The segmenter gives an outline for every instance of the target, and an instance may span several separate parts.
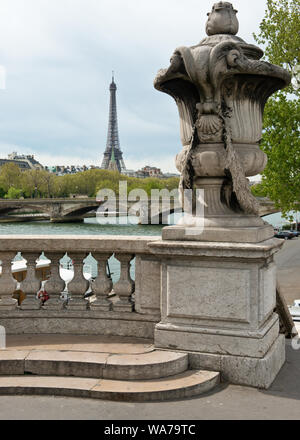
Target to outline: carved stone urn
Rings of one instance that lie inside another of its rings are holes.
[[[181,174],[180,189],[183,205],[185,190],[192,190],[193,197],[192,208],[194,223],[188,225],[184,224],[163,228],[163,239],[170,240],[229,241],[240,242],[261,242],[274,236],[272,227],[263,222],[258,215],[258,203],[251,193],[247,177],[257,175],[263,171],[267,163],[267,156],[260,150],[259,145],[262,135],[262,122],[264,107],[268,99],[273,93],[289,84],[291,79],[288,72],[279,67],[260,60],[264,52],[254,45],[248,44],[236,35],[239,27],[235,9],[229,2],[220,2],[215,4],[209,14],[206,29],[207,37],[193,47],[179,47],[174,51],[169,68],[159,71],[154,83],[156,89],[172,96],[175,100],[179,110],[181,139],[184,149],[176,156],[176,166]],[[198,226],[196,208],[197,203],[202,203],[204,212],[203,227]],[[198,201],[197,188],[204,195]]]

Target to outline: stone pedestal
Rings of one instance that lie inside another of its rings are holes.
[[[194,46],[188,47],[178,45],[171,58],[169,67],[158,72],[154,82],[155,89],[174,97],[179,112],[182,149],[176,156],[176,166],[181,175],[179,191],[185,216],[178,226],[163,229],[161,242],[152,243],[150,247],[162,262],[162,320],[156,327],[155,347],[190,351],[190,365],[220,370],[230,382],[266,388],[270,385],[284,362],[285,352],[282,338],[279,334],[278,316],[274,312],[276,301],[276,270],[273,260],[274,254],[283,243],[274,239],[274,229],[258,217],[259,206],[251,191],[247,178],[262,173],[267,163],[267,156],[259,147],[261,138],[264,106],[272,94],[290,84],[291,76],[286,70],[261,60],[263,53],[260,48],[247,43],[236,35],[239,28],[236,10],[230,2],[219,2],[213,5],[206,24],[207,37]]]
[[[177,225],[163,228],[162,237],[165,240],[197,241],[216,242],[255,243],[270,239],[274,236],[274,230],[272,226],[264,222],[261,218],[254,214],[246,214],[242,212],[236,212],[227,205],[221,196],[222,192],[223,178],[209,177],[195,179],[194,183],[196,191],[196,205],[197,215],[189,215],[187,212]]]
[[[274,312],[276,301],[276,267],[273,260],[274,254],[282,247],[282,240],[270,239],[257,243],[247,243],[162,241],[149,244],[151,250],[162,262],[162,315],[161,322],[156,325],[155,336],[155,344],[157,348],[177,350],[190,352],[190,362],[192,367],[203,368],[221,371],[230,382],[264,388],[268,388],[273,381],[285,361],[285,349],[279,330],[278,316]]]

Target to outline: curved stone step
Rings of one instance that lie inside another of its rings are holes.
[[[186,398],[200,395],[213,389],[220,382],[220,373],[201,370],[197,371],[190,370],[175,376],[163,379],[150,380],[144,381],[127,381],[100,379],[44,376],[4,376],[0,377],[0,395],[50,395],[72,397],[80,397],[120,401],[160,401]]]
[[[188,354],[155,350],[151,352],[139,354],[117,354],[69,351],[41,350],[21,351],[8,350],[0,353],[0,375],[19,375],[28,373],[41,376],[68,376],[98,378],[117,380],[143,380],[163,378],[181,373],[188,369]]]

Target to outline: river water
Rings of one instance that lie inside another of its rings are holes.
[[[135,217],[122,217],[118,218],[112,217],[107,218],[95,218],[85,219],[84,223],[51,223],[46,221],[22,223],[0,223],[0,235],[18,235],[22,236],[29,235],[125,235],[129,236],[134,235],[146,235],[161,236],[162,225],[138,225],[138,219]],[[111,274],[114,283],[119,279],[120,271],[120,263],[112,256],[108,263],[108,270]],[[83,272],[91,274],[94,278],[97,274],[97,262],[92,256],[88,256],[85,261]],[[66,256],[61,260],[62,268],[72,269],[71,259]],[[131,275],[134,280],[135,277],[135,266],[133,260],[131,267]],[[22,257],[19,253],[15,259],[19,261]],[[43,254],[41,258],[45,258]]]
[[[84,223],[63,223],[59,224],[51,223],[46,221],[22,223],[0,223],[0,235],[79,235],[148,235],[161,236],[162,225],[138,225],[138,219],[135,217],[122,217],[118,218],[112,217],[107,218],[95,218],[85,219]],[[94,278],[97,274],[97,264],[95,260],[92,256],[88,256],[85,261],[84,270],[85,273],[91,273]],[[113,283],[119,279],[120,271],[120,264],[113,256],[109,261],[109,269],[112,274]],[[278,213],[264,217],[264,220],[276,227],[280,227],[287,221]],[[72,269],[71,261],[66,255],[61,261],[63,267]],[[174,224],[181,216],[176,214],[170,217],[169,223]],[[134,260],[131,269],[131,275],[134,280]],[[293,216],[297,221],[297,215]],[[22,258],[18,254],[17,259]]]

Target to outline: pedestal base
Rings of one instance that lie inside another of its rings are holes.
[[[93,302],[90,304],[90,308],[91,310],[95,310],[103,312],[108,312],[112,310],[112,304],[110,301],[103,299],[97,299],[97,300]]]
[[[212,319],[211,323],[211,327],[192,324],[190,325],[178,325],[167,323],[160,323],[156,325],[155,334],[155,346],[158,348],[163,348],[175,350],[180,350],[211,353],[221,355],[244,356],[256,358],[263,358],[275,341],[279,333],[279,320],[277,314],[273,314],[269,320],[258,330],[245,329],[233,322],[225,328],[217,328]]]
[[[87,309],[87,302],[84,298],[78,297],[72,297],[68,303],[68,310],[77,311],[83,311]]]
[[[11,298],[4,298],[0,299],[0,311],[12,311],[16,309],[17,309],[18,303],[19,302],[15,299]]]
[[[115,311],[120,312],[132,312],[133,310],[133,303],[126,301],[119,301],[115,303],[113,307]]]
[[[61,299],[59,298],[57,298],[53,297],[55,298],[51,298],[43,305],[43,309],[46,310],[55,311],[64,309],[63,308],[63,303]]]
[[[171,226],[163,228],[162,235],[163,240],[178,240],[216,242],[250,243],[257,243],[262,242],[271,238],[274,236],[274,230],[272,226],[268,225],[263,225],[259,227],[236,227],[224,228],[216,226],[212,226],[210,227],[204,226],[204,228],[196,227],[183,226]]]
[[[272,226],[266,223],[257,214],[246,214],[239,210],[237,212],[226,203],[222,194],[222,190],[224,183],[224,178],[204,177],[206,178],[196,178],[194,182],[196,191],[194,203],[192,203],[189,197],[184,197],[184,201],[183,205],[186,209],[184,215],[179,221],[177,225],[163,228],[162,235],[163,240],[199,241],[212,242],[253,243],[259,243],[274,237],[274,230]]]
[[[196,361],[205,363],[200,368],[208,367],[207,363],[211,362],[211,369],[221,371],[224,378],[230,382],[266,388],[270,385],[284,362],[284,348],[279,331],[279,319],[274,310],[276,306],[276,267],[273,260],[274,255],[283,245],[281,240],[272,239],[257,243],[228,243],[176,241],[165,241],[153,242],[149,246],[161,261],[162,272],[161,322],[156,325],[154,342],[156,348],[190,352],[196,366]]]
[[[221,355],[205,353],[189,353],[189,364],[191,369],[202,369],[222,372],[221,373],[222,380],[229,382],[233,384],[249,386],[258,388],[267,389],[270,387],[285,362],[285,339],[284,335],[279,335],[267,353],[261,358],[256,358],[244,356]]]

